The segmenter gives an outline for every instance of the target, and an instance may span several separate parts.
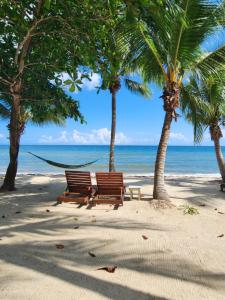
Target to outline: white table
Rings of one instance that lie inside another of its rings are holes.
[[[132,200],[134,195],[137,195],[138,196],[138,200],[141,200],[141,186],[128,186],[128,187],[130,194],[130,200]]]

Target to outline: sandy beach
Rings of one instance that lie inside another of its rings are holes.
[[[100,205],[89,209],[68,203],[56,206],[56,198],[65,188],[65,178],[61,176],[35,175],[19,175],[17,179],[18,191],[0,195],[0,299],[76,299],[96,299],[135,300],[204,299],[221,300],[225,299],[225,193],[219,192],[219,177],[178,177],[174,176],[166,180],[172,203],[170,208],[159,208],[152,199],[152,178],[128,176],[126,184],[141,185],[143,197],[141,201],[135,200],[129,201],[129,194],[123,206],[116,210],[110,205]],[[180,206],[186,204],[198,208],[199,214],[195,215],[184,214]],[[114,274],[96,269],[107,266],[118,266]],[[64,245],[63,249],[58,249],[55,245]],[[88,252],[94,253],[96,257],[90,256]]]

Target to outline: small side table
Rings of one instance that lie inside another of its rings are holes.
[[[130,200],[132,200],[134,195],[137,195],[138,196],[138,200],[141,200],[141,186],[128,186],[128,187],[130,194]]]

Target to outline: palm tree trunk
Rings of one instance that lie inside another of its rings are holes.
[[[216,138],[213,138],[215,149],[216,156],[218,164],[220,171],[220,172],[223,182],[225,182],[225,164],[223,154],[221,148],[220,142],[220,138],[218,137],[214,137]]]
[[[20,95],[21,90],[20,83],[14,85],[12,89],[13,89],[12,96],[13,97],[12,106],[11,116],[9,125],[10,143],[10,148],[9,152],[10,160],[1,190],[6,191],[10,191],[15,190],[15,180],[17,172],[18,163],[18,159],[20,140],[21,133],[20,126],[20,111],[21,93]]]
[[[165,162],[167,149],[168,142],[170,133],[170,129],[172,121],[172,113],[170,112],[166,112],[165,116],[164,123],[162,130],[160,141],[157,152],[157,156],[155,165],[154,182],[153,198],[155,199],[164,200],[169,200],[169,197],[165,188],[164,177]]]
[[[113,172],[115,171],[114,154],[115,143],[116,127],[116,92],[113,88],[111,92],[112,96],[112,116],[111,131],[110,148],[109,166],[109,172]]]

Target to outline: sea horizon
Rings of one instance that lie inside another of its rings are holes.
[[[91,172],[102,171],[108,171],[109,145],[21,145],[20,148],[18,170],[18,174],[53,174],[55,175],[64,173],[64,169],[53,167],[31,155],[27,152],[31,152],[46,159],[66,164],[82,164],[90,161],[97,160],[97,162],[79,170],[87,170]],[[165,172],[167,176],[184,176],[188,176],[192,175],[197,176],[205,175],[214,176],[219,176],[219,170],[217,164],[213,146],[207,146],[197,145],[193,146],[169,145],[168,150]],[[154,166],[157,149],[157,145],[115,145],[115,163],[117,171],[121,171],[129,175],[134,175],[153,176],[154,172]],[[5,172],[9,161],[9,145],[0,145],[0,173],[2,176]],[[225,155],[225,146],[223,146],[222,150]]]

